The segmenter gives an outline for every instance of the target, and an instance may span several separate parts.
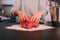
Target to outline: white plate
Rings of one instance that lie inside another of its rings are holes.
[[[12,25],[14,26],[6,27],[4,28],[9,29],[16,30],[27,31],[32,31],[43,30],[49,29],[53,29],[53,27],[48,26],[44,25],[40,25],[36,28],[33,28],[29,29],[23,28],[19,25]]]

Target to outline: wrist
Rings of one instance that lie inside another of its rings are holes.
[[[41,18],[43,15],[43,13],[42,12],[38,12],[39,17]]]
[[[18,14],[19,12],[19,10],[14,10],[14,14]]]

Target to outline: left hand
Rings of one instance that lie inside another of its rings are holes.
[[[33,15],[31,19],[33,21],[39,22],[40,19],[42,15],[39,13],[37,13]]]
[[[40,19],[44,12],[43,11],[39,11],[39,12],[34,14],[31,19],[33,21],[39,22]]]

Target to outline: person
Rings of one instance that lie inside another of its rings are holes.
[[[31,18],[32,21],[35,21],[35,20],[39,22],[41,17],[43,16],[46,15],[46,12],[48,11],[49,7],[48,6],[50,5],[48,4],[48,0],[15,0],[15,3],[14,3],[12,8],[11,11],[13,14],[18,15],[19,18],[19,20],[26,19],[28,20],[28,16]],[[27,16],[27,15],[29,15]]]

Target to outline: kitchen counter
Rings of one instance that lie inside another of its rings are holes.
[[[56,27],[58,28],[48,29],[43,30],[31,31],[25,31],[12,29],[6,29],[6,27],[8,27],[12,28],[12,27],[14,24],[16,28],[16,24],[17,25],[19,24],[11,23],[0,23],[0,40],[56,40],[60,39],[60,31],[59,33],[60,29],[60,28]],[[45,27],[46,27],[46,26],[45,25]],[[50,26],[49,25],[49,27],[50,27]],[[43,26],[43,28],[44,28],[44,27]]]

